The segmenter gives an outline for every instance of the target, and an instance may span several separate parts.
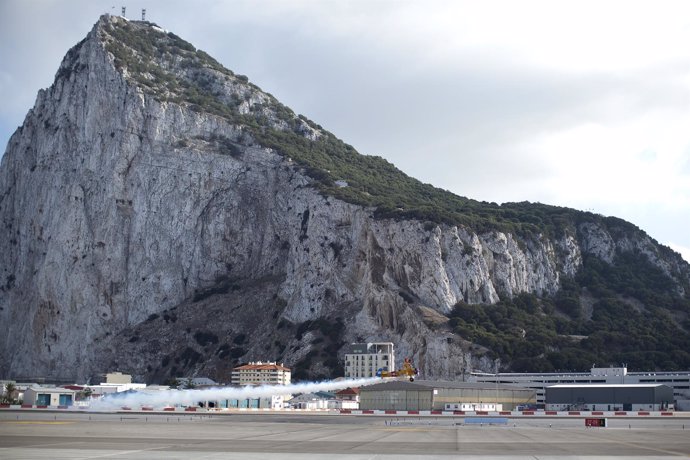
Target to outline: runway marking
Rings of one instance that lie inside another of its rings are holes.
[[[610,442],[620,444],[639,449],[644,449],[649,450],[655,452],[659,452],[669,454],[676,456],[681,456],[687,458],[687,453],[674,451],[658,448],[646,446],[641,444],[613,439],[602,436],[601,439],[604,439]]]
[[[78,422],[60,421],[0,421],[0,423],[10,424],[25,425],[60,425],[73,424]]]
[[[66,441],[64,442],[45,443],[43,444],[35,444],[24,446],[19,447],[17,448],[24,449],[39,448],[43,448],[51,446],[70,445],[79,444],[78,442],[70,441]]]
[[[169,444],[171,445],[160,446],[144,449],[133,450],[112,452],[112,453],[100,455],[84,457],[87,459],[91,459],[104,458],[124,455],[133,454],[144,452],[157,450],[162,449],[167,449],[175,446],[177,444]]]
[[[422,428],[400,427],[388,427],[386,428],[377,428],[377,430],[382,431],[397,431],[402,432],[406,431],[411,432],[422,432],[443,431],[445,432],[449,430],[435,428],[437,429],[431,428]]]

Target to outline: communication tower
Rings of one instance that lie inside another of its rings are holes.
[[[122,17],[126,17],[126,8],[124,5],[121,9],[122,15]]]
[[[144,21],[145,21],[146,9],[142,9],[141,16],[141,20]]]

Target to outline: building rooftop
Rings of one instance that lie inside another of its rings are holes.
[[[454,381],[446,381],[424,380],[415,379],[415,383],[435,388],[458,389],[498,389],[509,390],[524,389],[524,387],[516,385],[497,384],[491,383],[468,382]]]
[[[662,384],[554,384],[546,387],[547,389],[552,388],[649,388],[668,387],[668,385]]]
[[[218,385],[218,383],[211,379],[206,377],[176,377],[175,380],[179,383],[177,384],[183,385],[190,382],[196,386],[211,386]]]
[[[63,388],[76,391],[80,391],[84,390],[85,387],[84,386],[74,385],[63,385],[62,388]]]
[[[247,364],[239,366],[234,368],[233,371],[246,370],[275,370],[290,371],[290,369],[286,367],[282,364],[278,364],[275,362],[270,362],[264,363],[260,361],[258,362],[251,362]]]
[[[386,391],[409,390],[413,390],[432,391],[432,388],[428,386],[410,382],[406,381],[399,381],[395,380],[372,385],[365,386],[360,389],[360,392],[363,393],[369,391]]]
[[[355,343],[347,344],[344,348],[344,354],[359,354],[382,353],[381,348],[389,348],[392,352],[393,342],[370,342],[368,343]]]
[[[568,372],[564,371],[554,372],[541,372],[519,373],[502,372],[500,373],[476,372],[471,372],[470,375],[477,377],[491,377],[495,378],[508,377],[536,377],[540,378],[559,377],[599,377],[632,376],[690,376],[690,371],[642,371],[628,372],[627,367],[593,367],[587,372]]]
[[[46,393],[59,393],[63,394],[68,393],[74,394],[75,390],[68,389],[64,388],[54,387],[33,387],[26,390],[31,390],[35,392]]]
[[[355,395],[359,394],[360,390],[359,388],[347,388],[336,392],[336,395],[344,396],[347,395]]]
[[[293,403],[302,401],[325,400],[330,400],[335,399],[334,394],[328,392],[316,391],[318,392],[300,394],[288,400]]]

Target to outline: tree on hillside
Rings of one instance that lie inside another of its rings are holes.
[[[16,386],[13,382],[9,382],[5,385],[4,392],[2,398],[2,403],[8,404],[12,404],[16,402],[16,396],[17,390]]]

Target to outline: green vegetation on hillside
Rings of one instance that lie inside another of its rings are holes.
[[[355,149],[303,116],[299,116],[268,94],[263,93],[263,102],[251,102],[249,113],[240,113],[239,107],[261,91],[244,76],[237,75],[225,68],[207,54],[171,33],[165,33],[147,23],[129,22],[109,25],[106,29],[111,38],[105,45],[115,58],[115,65],[126,72],[144,91],[160,100],[188,105],[191,109],[223,117],[240,126],[258,143],[275,151],[299,164],[314,181],[314,186],[323,193],[351,203],[373,207],[376,217],[414,219],[454,225],[467,225],[479,232],[487,230],[501,230],[529,237],[538,235],[559,236],[566,232],[574,234],[577,221],[606,221],[603,217],[566,208],[528,203],[512,203],[500,205],[464,198],[409,177],[383,158],[359,154]],[[622,227],[627,232],[638,232],[637,228],[627,223]],[[335,181],[346,181],[348,186],[338,187]],[[304,134],[309,130],[318,134],[311,138]],[[227,84],[236,89],[230,91]]]
[[[678,370],[690,368],[690,300],[676,294],[671,280],[641,254],[620,253],[610,266],[595,257],[586,257],[582,268],[574,280],[565,280],[560,292],[551,299],[539,299],[530,294],[522,294],[494,305],[468,305],[462,302],[456,305],[451,315],[451,323],[456,333],[469,340],[488,348],[490,356],[501,359],[513,371],[586,371],[595,363],[602,365],[627,363],[630,370]]]
[[[112,23],[105,27],[107,49],[114,57],[115,66],[120,69],[146,93],[161,101],[184,105],[195,111],[219,116],[240,127],[245,134],[238,139],[210,138],[224,154],[240,157],[236,144],[255,143],[272,149],[299,165],[313,181],[313,186],[325,195],[372,208],[375,216],[381,218],[418,219],[430,230],[436,224],[467,225],[477,232],[500,230],[523,236],[526,245],[542,236],[560,237],[565,234],[576,235],[580,224],[587,222],[600,224],[615,238],[644,238],[644,234],[635,226],[622,220],[560,207],[524,202],[499,205],[461,197],[411,178],[381,157],[361,155],[353,148],[305,117],[297,115],[269,94],[263,93],[244,76],[234,74],[205,53],[171,33],[166,33],[150,24],[133,21]],[[627,363],[631,369],[677,369],[690,367],[690,308],[688,298],[676,294],[674,281],[639,254],[629,252],[618,254],[612,266],[594,257],[586,257],[582,269],[574,280],[563,280],[561,291],[552,299],[539,299],[530,295],[521,295],[494,305],[457,305],[450,317],[456,333],[485,347],[515,370],[586,370],[594,363]],[[311,354],[296,366],[299,373],[307,368],[311,363]],[[670,249],[657,247],[661,257],[670,255]]]

